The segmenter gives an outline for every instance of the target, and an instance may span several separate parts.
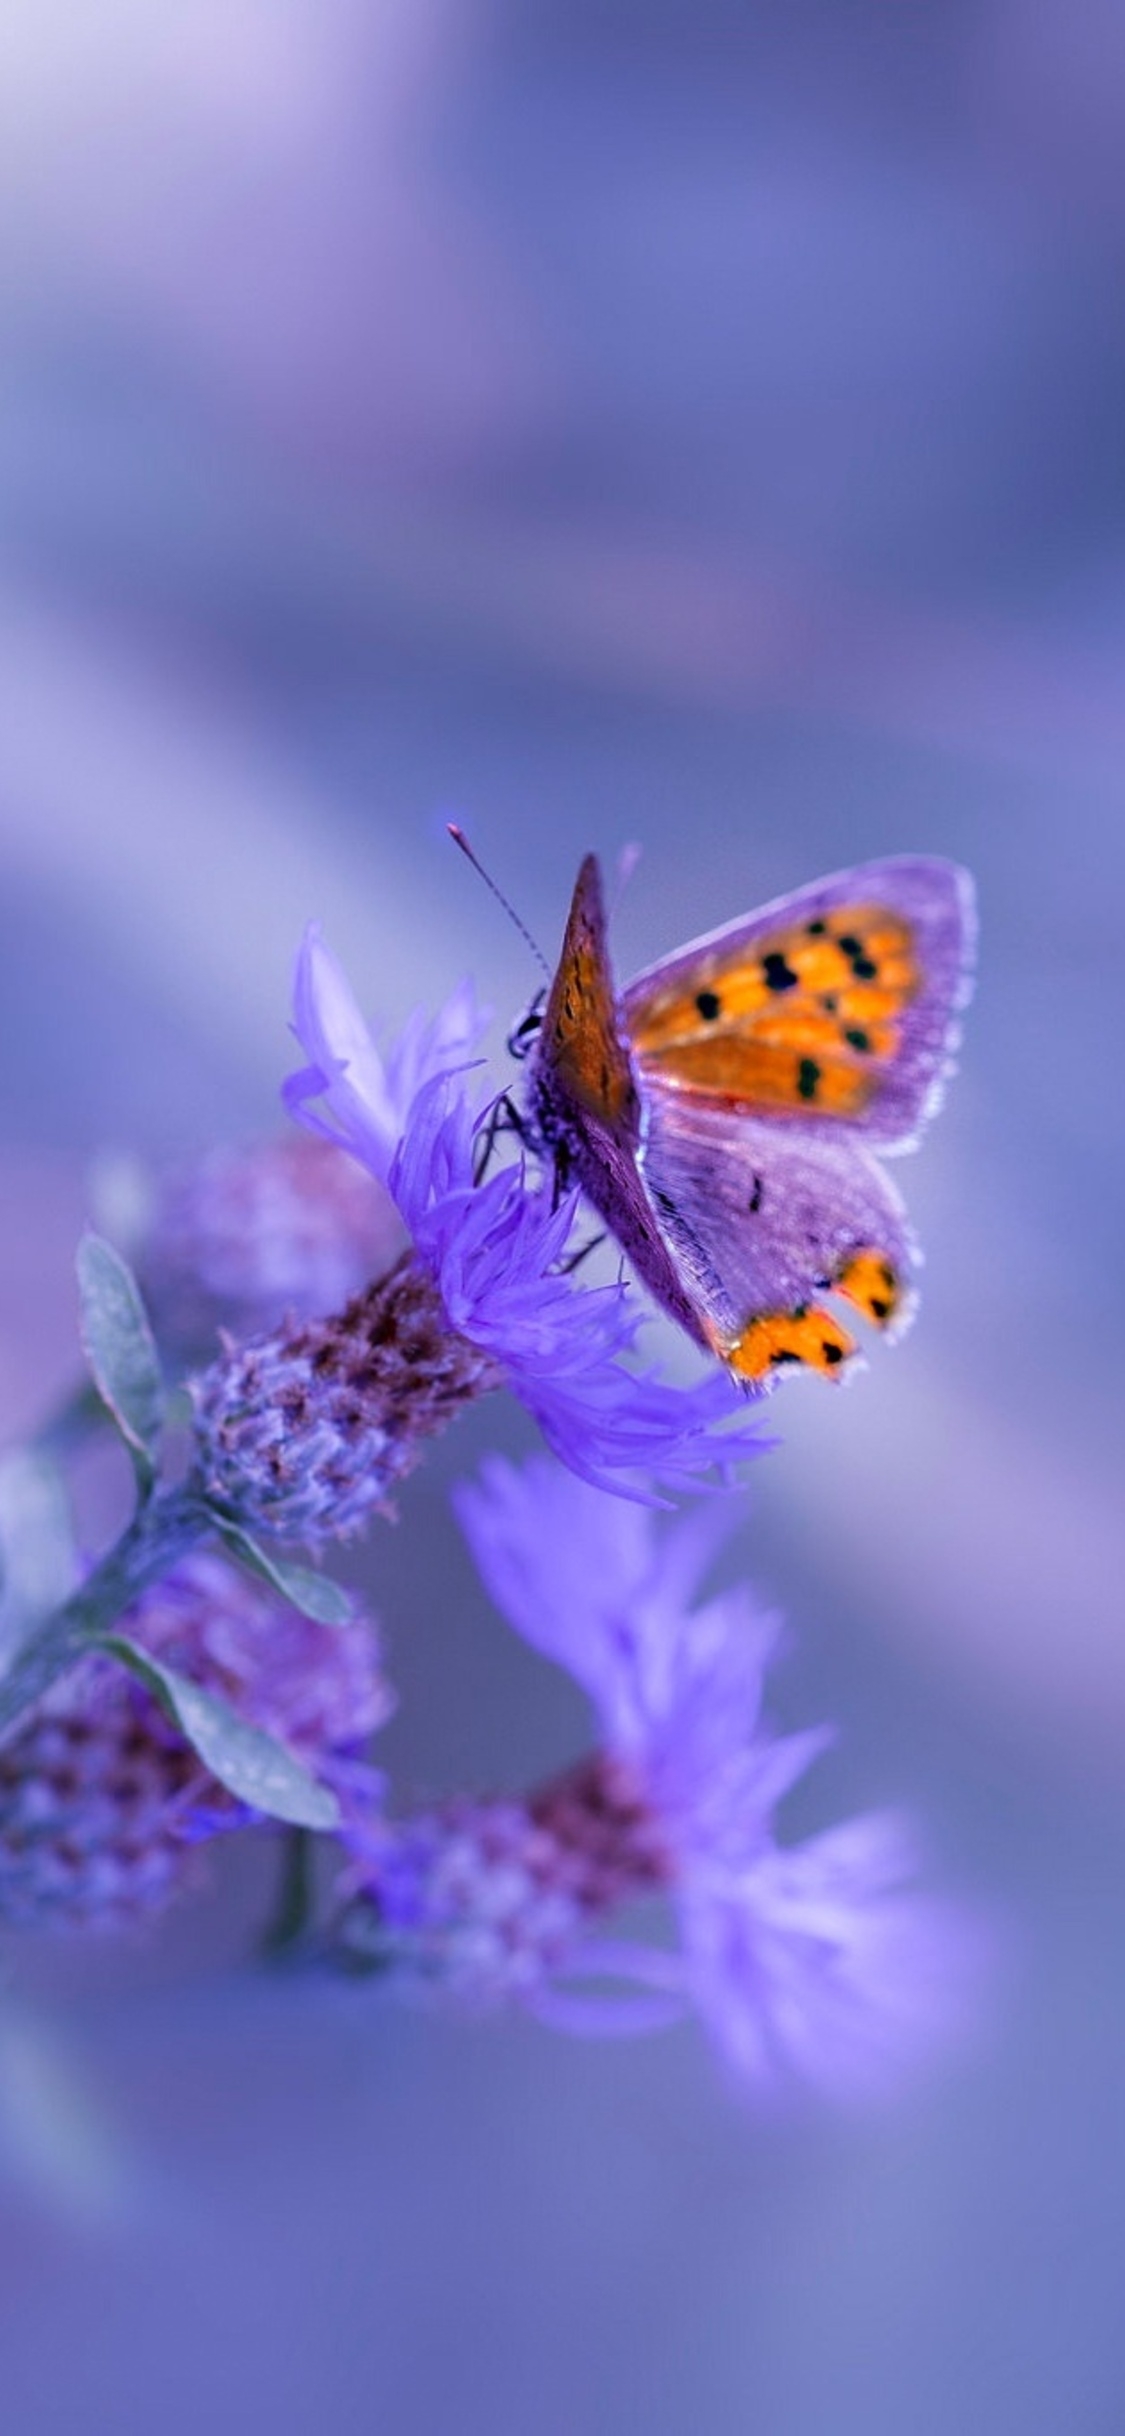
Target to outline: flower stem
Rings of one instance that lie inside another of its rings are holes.
[[[262,1955],[267,1960],[290,1959],[312,1919],[314,1895],[313,1868],[313,1839],[306,1830],[296,1827],[288,1829],[284,1841],[280,1882],[274,1912],[262,1939]]]
[[[214,1518],[191,1481],[140,1506],[123,1535],[77,1591],[30,1632],[0,1684],[0,1739],[4,1738],[64,1672],[111,1629],[145,1589],[164,1576],[197,1541],[214,1529]]]

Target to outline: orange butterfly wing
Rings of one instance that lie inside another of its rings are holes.
[[[558,966],[545,1005],[541,1034],[541,1060],[548,1060],[556,1088],[569,1103],[615,1131],[636,1132],[640,1106],[629,1055],[620,1037],[606,940],[604,909],[596,857],[585,857],[576,884]]]
[[[659,1302],[697,1343],[710,1344],[706,1325],[671,1256],[639,1172],[640,1100],[631,1057],[622,1037],[609,960],[600,873],[595,856],[586,856],[578,875],[558,965],[545,1005],[532,1080],[532,1099],[538,1135],[554,1155],[557,1186],[579,1183]]]
[[[842,1294],[880,1328],[907,1317],[913,1249],[897,1197],[866,1150],[905,1149],[936,1102],[956,1040],[956,1014],[967,996],[973,939],[972,889],[963,872],[932,857],[896,857],[831,876],[693,943],[638,977],[615,1002],[597,863],[589,856],[579,873],[559,965],[547,1002],[533,1082],[540,1137],[555,1153],[559,1174],[581,1184],[662,1306],[750,1386],[763,1386],[792,1361],[839,1377],[855,1347],[849,1332],[813,1297],[824,1288]]]
[[[857,902],[733,945],[702,945],[697,960],[686,967],[679,959],[674,979],[635,985],[629,994],[628,1032],[643,1074],[695,1096],[749,1111],[853,1119],[868,1108],[881,1075],[891,1068],[900,1049],[903,1013],[917,994],[921,978],[910,923],[883,905]]]

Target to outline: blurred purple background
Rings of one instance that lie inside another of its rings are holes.
[[[261,1857],[230,1853],[221,1902],[191,1908],[145,1945],[20,1960],[61,2046],[58,2191],[6,2128],[1,2383],[12,2436],[193,2430],[535,2436],[949,2436],[1118,2436],[1125,2419],[1125,1639],[1118,1451],[1120,1143],[1109,1122],[1125,906],[1125,17],[1106,0],[942,0],[893,10],[870,0],[290,0],[105,1],[8,0],[0,46],[0,1008],[4,1046],[0,1415],[8,1432],[37,1419],[74,1365],[71,1259],[90,1154],[106,1143],[163,1158],[274,1124],[293,946],[315,912],[375,1009],[393,1017],[474,969],[505,1021],[535,986],[519,943],[441,835],[455,812],[545,946],[557,941],[579,852],[645,845],[615,930],[622,973],[776,891],[868,854],[928,848],[968,860],[982,884],[983,975],[951,1104],[904,1181],[930,1256],[919,1328],[842,1400],[802,1385],[778,1402],[786,1444],[756,1476],[739,1556],[790,1614],[796,1648],[777,1690],[784,1716],[842,1720],[808,1815],[902,1798],[925,1817],[936,1874],[1006,1923],[1003,1981],[980,2047],[877,2120],[761,2122],[723,2086],[696,2036],[590,2048],[522,2028],[464,2030],[360,1992],[261,1986],[236,1967],[267,1890]],[[487,1613],[444,1507],[447,1482],[522,1425],[497,1405],[463,1423],[354,1565],[387,1618],[404,1709],[387,1742],[406,1787],[515,1786],[578,1746],[579,1706]],[[17,2012],[5,2034],[39,2115],[59,2125],[50,2046],[22,2059]]]

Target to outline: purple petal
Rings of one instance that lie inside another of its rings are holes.
[[[488,1018],[477,1006],[471,984],[465,981],[433,1018],[413,1014],[385,1058],[377,1048],[343,970],[324,941],[318,924],[308,925],[298,956],[293,991],[293,1028],[309,1063],[285,1085],[283,1096],[291,1112],[346,1147],[385,1185],[417,1095],[438,1077],[463,1068]],[[317,1097],[326,1103],[318,1113],[309,1104]]]
[[[912,1892],[913,1846],[900,1821],[861,1818],[790,1850],[771,1849],[753,1868],[726,1878],[701,1876],[681,1891],[680,1910],[696,2005],[738,2073],[761,2087],[803,2081],[836,2096],[873,2097],[891,2089],[963,2019],[974,1944],[967,1924],[955,1911]]]

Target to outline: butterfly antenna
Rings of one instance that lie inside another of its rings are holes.
[[[449,834],[497,900],[527,945],[549,981],[553,978],[550,966],[529,930],[478,858],[458,824],[450,822],[446,824]]]

